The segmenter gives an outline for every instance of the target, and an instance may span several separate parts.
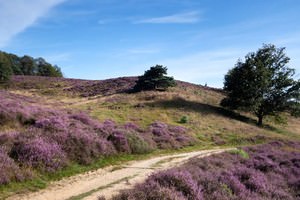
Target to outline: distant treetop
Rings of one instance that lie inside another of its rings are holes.
[[[22,57],[17,56],[17,55],[4,52],[0,51],[0,80],[2,81],[9,80],[10,76],[13,75],[29,75],[57,77],[63,77],[61,70],[58,66],[50,64],[42,58],[35,58],[25,55]]]

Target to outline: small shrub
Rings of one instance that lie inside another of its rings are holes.
[[[188,123],[189,120],[187,116],[182,116],[179,121],[179,123],[185,124],[183,123]]]
[[[131,153],[136,154],[142,154],[151,152],[153,150],[149,145],[143,138],[139,136],[135,133],[130,133],[126,135],[129,147],[130,147],[131,151]]]

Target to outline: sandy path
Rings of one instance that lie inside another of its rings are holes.
[[[96,200],[98,196],[102,195],[109,199],[113,195],[117,194],[120,190],[130,188],[135,184],[144,180],[152,173],[156,171],[173,167],[183,163],[193,157],[201,157],[208,156],[212,154],[220,153],[231,149],[215,149],[211,150],[207,150],[171,155],[162,156],[140,161],[135,161],[127,163],[118,167],[108,167],[94,171],[64,179],[53,183],[47,188],[37,192],[9,197],[10,200],[58,200],[73,199]]]

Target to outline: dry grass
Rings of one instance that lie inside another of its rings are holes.
[[[261,139],[262,140],[273,138],[291,139],[300,138],[300,120],[288,116],[288,125],[280,125],[276,124],[271,120],[267,120],[267,128],[260,128],[255,125],[255,117],[247,113],[238,114],[219,107],[219,103],[224,96],[223,91],[178,81],[177,87],[169,89],[167,92],[158,92],[152,91],[136,93],[119,93],[108,95],[104,95],[98,94],[92,97],[81,97],[75,96],[63,91],[66,87],[70,87],[75,84],[85,84],[89,83],[88,81],[74,80],[60,80],[55,86],[60,85],[60,87],[55,87],[55,93],[45,93],[47,84],[53,84],[47,79],[41,83],[40,88],[33,88],[29,89],[19,88],[14,88],[13,93],[20,94],[34,99],[37,105],[43,103],[43,106],[70,109],[81,110],[85,111],[98,120],[103,121],[107,119],[111,119],[121,124],[128,122],[134,122],[142,127],[146,127],[155,121],[160,121],[171,124],[184,126],[188,128],[191,134],[195,135],[202,142],[206,144],[218,145],[227,144],[241,144]],[[180,119],[184,116],[188,118],[187,123],[181,124]],[[107,86],[103,85],[100,87],[104,88]]]

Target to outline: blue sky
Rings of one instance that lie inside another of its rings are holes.
[[[168,74],[176,79],[222,88],[224,75],[236,62],[239,58],[243,58],[248,52],[255,51],[265,43],[272,43],[279,47],[287,47],[286,53],[291,59],[290,66],[296,69],[298,79],[300,76],[300,0],[294,0],[42,0],[0,0],[0,49],[21,56],[25,54],[35,57],[43,57],[48,61],[61,67],[66,77],[88,79],[103,79],[122,76],[140,75],[152,65],[161,64],[168,67]]]

